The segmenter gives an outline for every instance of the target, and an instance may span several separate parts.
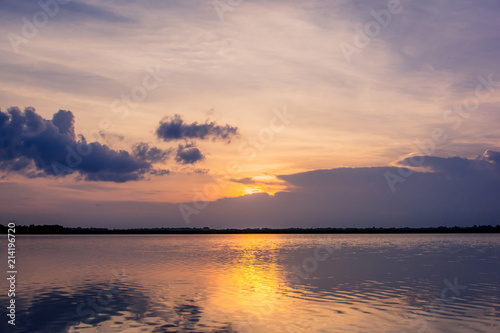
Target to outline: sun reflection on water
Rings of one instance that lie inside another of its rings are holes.
[[[266,235],[265,242],[262,235],[243,235],[237,238],[236,251],[239,255],[227,267],[225,274],[221,274],[217,278],[215,295],[209,308],[225,309],[229,318],[236,314],[241,317],[241,321],[249,325],[260,324],[276,312],[278,307],[283,307],[286,300],[280,292],[284,284],[283,273],[277,262],[276,244],[273,242],[272,235]]]

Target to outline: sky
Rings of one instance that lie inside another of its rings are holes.
[[[420,226],[497,224],[500,219],[500,133],[498,129],[500,98],[500,21],[500,4],[495,0],[471,1],[395,1],[263,1],[237,0],[193,1],[134,1],[0,0],[0,217],[5,223],[12,219],[21,224],[57,224],[87,227],[199,227],[230,228],[285,227]]]

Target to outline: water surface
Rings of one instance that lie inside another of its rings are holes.
[[[108,236],[18,236],[16,243],[18,264],[16,332],[322,332],[500,332],[500,235],[168,235],[154,236],[116,235]],[[0,324],[2,331],[11,331],[4,318]],[[6,242],[1,241],[2,252],[6,253]],[[2,293],[1,304],[6,304],[7,296]]]

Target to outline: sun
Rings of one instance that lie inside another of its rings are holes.
[[[244,196],[256,194],[261,193],[265,193],[273,197],[277,192],[289,191],[289,184],[275,176],[266,174],[264,175],[259,175],[248,177],[244,177],[240,179],[233,180],[232,185],[230,189],[227,193],[232,197]]]
[[[252,182],[250,184],[246,184],[244,191],[245,195],[248,195],[258,193],[266,193],[269,195],[274,196],[278,192],[287,190],[287,184],[283,181],[279,179],[275,176],[266,174],[267,175],[262,175],[254,176],[250,178]]]
[[[253,187],[248,187],[243,191],[244,193],[244,195],[249,195],[257,193],[262,193],[266,192],[262,189]]]

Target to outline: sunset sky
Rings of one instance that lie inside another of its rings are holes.
[[[19,224],[55,223],[70,226],[138,227],[189,227],[384,226],[470,225],[500,221],[500,173],[500,26],[498,1],[403,1],[229,1],[134,1],[0,0],[0,173],[0,215],[4,223],[14,218]]]

